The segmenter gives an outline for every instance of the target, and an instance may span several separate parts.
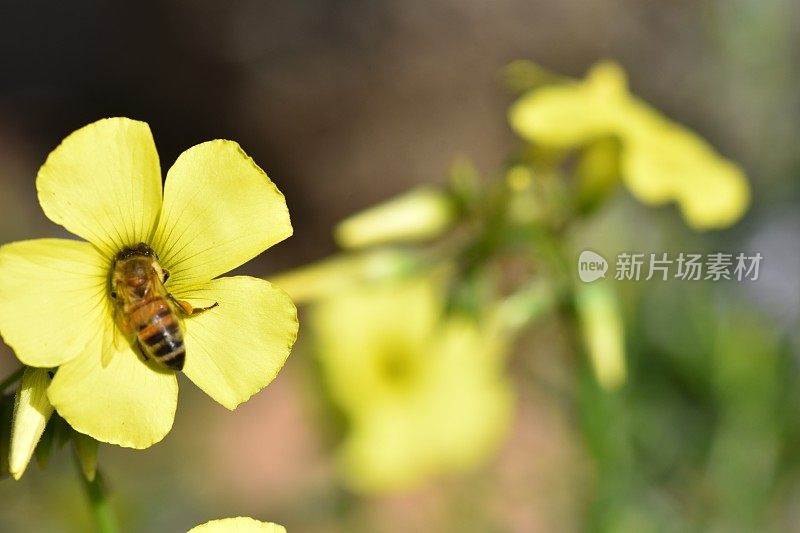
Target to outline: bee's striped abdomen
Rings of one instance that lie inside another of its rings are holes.
[[[182,331],[177,316],[164,297],[158,296],[143,302],[135,309],[131,311],[131,323],[136,324],[138,340],[146,356],[175,370],[182,370],[185,359],[185,349]]]

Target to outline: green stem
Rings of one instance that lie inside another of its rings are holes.
[[[76,459],[77,470],[88,499],[93,520],[98,533],[119,533],[119,529],[116,517],[110,505],[101,472],[97,471],[93,480],[88,480],[85,476],[81,467],[80,462]]]
[[[0,383],[0,394],[5,391],[5,389],[20,379],[22,376],[26,367],[23,366],[10,375]]]

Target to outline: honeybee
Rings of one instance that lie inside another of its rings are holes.
[[[194,309],[188,302],[178,300],[168,292],[165,286],[169,273],[162,268],[154,251],[147,244],[141,243],[133,247],[126,248],[119,252],[115,258],[110,281],[110,294],[115,303],[115,321],[132,343],[136,345],[144,358],[179,372],[183,368],[186,355],[182,322],[182,318],[216,307],[217,303],[205,308]]]

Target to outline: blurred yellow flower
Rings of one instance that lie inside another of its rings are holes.
[[[651,205],[659,205],[672,201],[677,202],[687,223],[694,228],[701,230],[726,227],[736,222],[744,213],[749,203],[749,188],[745,175],[740,167],[716,153],[713,148],[698,135],[668,119],[629,92],[624,71],[614,62],[602,62],[592,67],[584,81],[547,86],[535,89],[518,100],[510,109],[509,118],[511,125],[523,138],[536,143],[562,148],[571,148],[608,136],[618,137],[621,143],[620,165],[623,180],[633,195],[642,202]]]
[[[316,335],[323,375],[334,401],[346,412],[351,425],[339,454],[340,464],[347,481],[354,489],[364,491],[390,491],[408,488],[438,473],[461,471],[474,467],[496,449],[507,431],[511,419],[512,397],[510,387],[502,373],[503,342],[467,317],[443,315],[440,296],[431,282],[416,280],[366,289],[318,303],[312,310],[312,326]]]
[[[173,425],[178,392],[176,373],[143,361],[115,323],[109,276],[117,252],[144,242],[158,254],[160,265],[171,273],[166,287],[173,296],[199,306],[219,303],[214,309],[185,319],[186,376],[219,403],[232,409],[272,381],[287,357],[297,333],[296,309],[286,294],[265,281],[243,276],[218,278],[293,233],[284,197],[261,169],[233,141],[215,140],[185,150],[168,172],[163,195],[159,161],[150,129],[146,123],[118,117],[95,122],[71,134],[52,152],[36,177],[39,201],[47,217],[87,241],[44,239],[12,243],[0,248],[0,332],[25,365],[58,369],[46,392],[49,401],[74,429],[101,441],[142,449],[162,439]]]
[[[237,517],[211,521],[193,528],[188,533],[286,533],[286,529],[282,526],[272,523],[261,522],[248,517]]]

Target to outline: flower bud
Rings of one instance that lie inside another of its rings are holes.
[[[440,235],[452,225],[455,217],[454,209],[450,198],[440,190],[430,187],[422,187],[409,192],[347,218],[335,228],[335,238],[338,244],[344,248],[351,249],[390,243],[419,241],[431,239]]]
[[[269,281],[286,292],[295,303],[304,303],[329,297],[362,285],[384,281],[399,277],[417,267],[418,261],[413,254],[395,250],[381,249],[331,257],[310,265],[302,266],[296,269],[268,276]]]
[[[601,283],[578,285],[576,292],[576,305],[584,341],[595,376],[602,388],[606,390],[616,390],[624,384],[626,379],[626,372],[624,346],[624,329],[617,295],[613,289]]]
[[[53,408],[47,397],[47,389],[50,384],[51,380],[48,370],[30,367],[25,370],[15,398],[14,411],[11,433],[11,443],[9,459],[9,469],[12,476],[16,479],[20,479],[26,468],[43,433],[48,420],[53,412]]]
[[[94,481],[97,470],[98,441],[87,435],[75,431],[73,434],[73,443],[74,449],[84,475],[89,482]]]

